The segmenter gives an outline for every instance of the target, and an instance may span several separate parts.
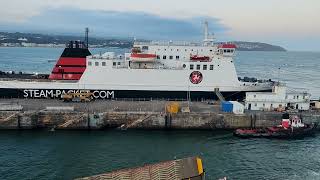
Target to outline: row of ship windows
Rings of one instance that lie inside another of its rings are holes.
[[[113,66],[120,65],[121,65],[121,62],[113,62]],[[106,66],[106,62],[101,62],[101,66]],[[93,65],[92,62],[89,61],[88,64],[88,66],[92,66]],[[99,66],[99,62],[95,62],[94,64],[95,66]]]
[[[226,53],[233,53],[234,51],[234,49],[224,49],[223,52]],[[185,53],[186,52],[189,50],[185,49]],[[203,49],[199,50],[202,52],[203,52]],[[212,48],[211,50],[208,51],[213,52]],[[164,51],[167,51],[167,49],[164,49]],[[179,50],[180,49],[175,50],[178,52]],[[158,49],[159,52],[161,49]],[[194,51],[192,48],[191,51]],[[170,50],[173,51],[173,49]]]
[[[176,49],[177,52],[181,50],[180,49]],[[213,52],[213,50],[211,49],[208,51]],[[185,49],[185,52],[189,51],[187,50],[189,49]],[[188,50],[190,51],[194,51],[194,49],[189,50],[191,49]],[[203,52],[203,49],[200,49],[201,52]],[[167,51],[167,49],[164,49],[164,51]],[[161,49],[158,49],[159,52]],[[170,50],[173,51],[173,49]],[[198,50],[197,49],[197,51],[198,51]]]
[[[166,60],[164,59],[167,59],[167,57],[168,56],[164,55],[163,54],[162,59]],[[180,59],[180,56],[177,56],[175,57],[177,61],[178,60]],[[157,59],[160,59],[161,58],[160,55],[157,55]],[[169,59],[173,59],[173,56],[169,56]]]
[[[196,66],[192,64],[190,64],[190,70],[195,70],[193,69],[200,70],[201,70],[201,65],[197,64]],[[208,65],[202,65],[202,70],[208,70]],[[209,65],[209,70],[214,70],[214,65]],[[183,64],[183,68],[186,68],[187,67],[186,64]],[[220,66],[219,64],[218,66]]]
[[[162,58],[164,60],[166,60],[168,56],[168,60],[169,59],[171,60],[174,59],[174,56],[170,55],[172,56],[169,56],[163,55]],[[224,53],[232,53],[235,51],[228,49],[226,50],[225,48]],[[178,60],[180,59],[180,56],[175,56],[175,59]],[[157,59],[160,60],[161,58],[161,56],[159,55],[157,55]]]
[[[192,64],[191,63],[189,67],[191,71],[192,70],[195,70],[193,69],[200,70],[201,70],[201,65],[197,64],[196,66]],[[208,70],[208,65],[202,65],[202,70]],[[120,65],[121,65],[121,62],[113,62],[113,66]],[[209,70],[214,70],[214,65],[209,65]],[[92,66],[92,62],[90,60],[88,63],[88,66]],[[101,62],[102,67],[103,66],[106,66],[106,62]],[[99,62],[95,62],[94,64],[95,66],[99,66]],[[183,68],[186,68],[187,67],[186,64],[183,64]],[[218,66],[220,66],[219,64]]]

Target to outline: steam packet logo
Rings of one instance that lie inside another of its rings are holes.
[[[203,76],[201,72],[197,71],[193,71],[190,75],[189,80],[190,78],[191,83],[196,84],[202,83],[200,82],[203,80]]]

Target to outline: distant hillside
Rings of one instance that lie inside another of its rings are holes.
[[[287,51],[286,49],[280,46],[273,45],[265,43],[255,42],[250,42],[238,41],[232,42],[237,45],[237,50],[242,51]]]
[[[78,36],[56,35],[33,34],[29,33],[20,33],[18,32],[14,33],[0,32],[0,46],[7,46],[38,47],[63,47],[67,42],[71,40],[75,41],[76,40],[83,40],[85,37]],[[91,47],[113,47],[128,48],[132,47],[133,39],[118,39],[114,38],[110,39],[104,38],[90,37],[89,42]],[[264,43],[254,42],[235,41],[231,42],[236,44],[239,51],[285,51],[287,50],[279,46],[272,45]]]
[[[43,46],[47,44],[55,45],[59,45],[63,46],[70,41],[82,40],[83,42],[84,38],[85,37],[78,36],[56,35],[33,34],[29,33],[20,33],[18,32],[14,33],[0,32],[0,43],[3,47],[4,45],[9,46],[28,46],[30,47],[39,45]],[[118,39],[109,39],[90,37],[89,41],[90,45],[92,45],[102,47],[124,47],[122,48],[130,47],[132,44],[132,40]]]

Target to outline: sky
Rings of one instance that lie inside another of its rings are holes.
[[[36,32],[50,34],[73,34],[82,33],[85,27],[90,27],[92,36],[117,37],[132,37],[149,39],[178,40],[192,40],[201,39],[203,32],[202,27],[205,20],[209,22],[211,31],[215,33],[217,41],[231,41],[235,40],[264,42],[279,45],[291,50],[316,51],[320,51],[320,0],[314,0],[195,0],[100,0],[29,0],[25,1],[19,0],[0,0],[0,31],[11,31]]]

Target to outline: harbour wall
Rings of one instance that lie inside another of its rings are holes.
[[[281,113],[275,112],[256,112],[246,113],[242,115],[238,115],[226,113],[184,113],[168,114],[161,112],[105,112],[97,113],[75,112],[43,111],[0,111],[0,129],[11,129],[15,130],[22,129],[52,129],[85,130],[113,129],[116,128],[125,130],[126,129],[184,129],[207,130],[228,129],[258,127],[265,127],[277,125],[281,123]],[[307,123],[314,122],[320,122],[320,112],[302,112],[297,114]]]

